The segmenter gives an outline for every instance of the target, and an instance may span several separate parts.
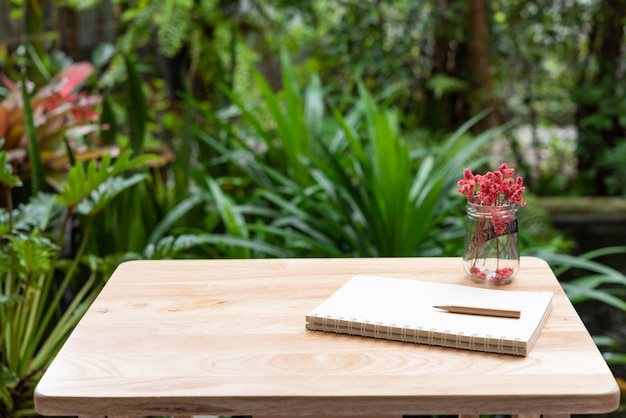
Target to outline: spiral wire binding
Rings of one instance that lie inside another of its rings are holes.
[[[422,331],[423,327],[421,326],[417,326],[414,330],[414,341],[415,343],[419,343],[420,333]]]
[[[475,351],[476,349],[476,344],[475,346],[476,338],[478,335],[479,334],[473,333],[470,335],[469,344],[469,349]]]
[[[497,349],[499,352],[503,352],[504,350],[504,341],[506,337],[504,336],[500,336],[498,339],[497,345]]]
[[[428,332],[427,340],[429,345],[434,345],[435,343],[434,332],[435,334],[436,328],[430,328]]]
[[[517,338],[514,338],[512,344],[512,348],[513,354],[518,355],[520,354],[519,345],[520,340],[519,337],[515,337]]]
[[[401,328],[401,337],[402,341],[408,341],[407,332],[407,330],[410,326],[408,324],[404,324]]]
[[[308,323],[310,328],[315,329],[321,325],[321,331],[325,332],[346,333],[350,335],[367,335],[368,331],[367,327],[371,322],[366,319],[361,321],[353,317],[347,320],[347,327],[342,329],[341,322],[346,319],[342,317],[333,317],[329,315],[320,316],[316,313],[310,313]],[[435,338],[437,328],[431,328],[427,331],[426,340],[427,345],[438,345],[449,347],[463,348],[464,344],[468,344],[470,350],[479,351],[477,340],[480,334],[472,333],[469,337],[468,343],[463,341],[465,333],[459,330],[455,335],[454,345],[450,344],[451,340],[449,338],[451,332],[448,328],[441,331],[441,338]],[[490,333],[483,337],[482,351],[503,353],[509,351],[505,344],[507,337],[502,335],[496,339]],[[404,323],[400,328],[399,340],[407,342],[421,343],[423,326],[412,326]],[[373,332],[373,338],[380,339],[396,340],[398,336],[394,332],[395,323],[387,323],[385,333],[380,328],[386,325],[382,322],[375,322]],[[515,355],[521,355],[522,351],[520,345],[521,339],[517,337],[511,340],[511,352]],[[408,332],[412,330],[412,337]]]
[[[442,338],[441,336],[442,344],[442,345],[446,346],[447,345],[447,341],[448,333],[451,331],[448,329],[444,329],[442,332]]]
[[[464,334],[462,331],[458,331],[455,338],[456,348],[462,348],[462,338]]]

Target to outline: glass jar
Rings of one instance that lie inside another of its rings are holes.
[[[520,259],[517,213],[518,205],[489,206],[479,205],[468,202],[467,207],[465,244],[463,260],[464,270],[471,280],[481,283],[490,284],[505,284],[510,282],[518,272]]]

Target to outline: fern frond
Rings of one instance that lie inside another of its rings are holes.
[[[70,7],[71,7],[79,11],[86,10],[93,8],[100,4],[103,1],[99,0],[70,0],[68,3]]]
[[[220,11],[218,7],[218,0],[200,0],[199,4],[197,9],[199,18],[203,21],[207,22],[211,22],[215,19],[219,18]]]
[[[449,93],[461,91],[467,89],[468,84],[464,81],[457,78],[452,77],[442,74],[438,74],[431,77],[427,82],[427,87],[433,91],[436,98],[439,99],[444,95]]]
[[[160,50],[165,56],[170,57],[174,56],[181,48],[187,35],[188,29],[193,16],[191,12],[194,4],[193,0],[164,0],[162,3],[159,18],[159,27],[157,36]]]
[[[140,8],[130,8],[124,11],[120,17],[120,21],[128,25],[128,29],[122,34],[117,44],[117,49],[123,53],[117,57],[118,66],[121,65],[121,55],[128,54],[135,52],[137,48],[145,45],[150,40],[151,32],[149,28],[153,21],[153,17],[157,12],[159,2],[148,2]]]

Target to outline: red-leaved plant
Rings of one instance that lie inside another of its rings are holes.
[[[464,260],[467,274],[474,280],[506,283],[511,280],[517,271],[519,263],[519,247],[517,235],[518,230],[516,213],[518,207],[527,205],[522,195],[525,190],[522,177],[518,176],[514,178],[515,170],[504,163],[499,166],[497,171],[488,172],[483,175],[475,174],[468,168],[464,169],[463,177],[457,184],[459,193],[463,194],[468,202],[468,224],[466,236]]]
[[[72,164],[67,145],[71,148],[76,160],[81,161],[97,158],[113,151],[102,146],[98,133],[100,127],[97,106],[101,101],[101,96],[80,91],[81,84],[95,71],[89,62],[79,62],[64,68],[51,79],[49,83],[38,88],[33,87],[30,102],[33,115],[33,120],[42,160],[46,173],[46,182],[59,187],[59,180]],[[27,150],[26,128],[24,113],[24,101],[19,83],[12,81],[4,74],[0,73],[0,81],[10,92],[0,103],[0,138],[4,138],[4,144],[0,145],[0,149],[7,151],[8,161],[12,164],[17,175],[24,180],[30,176],[30,168]]]

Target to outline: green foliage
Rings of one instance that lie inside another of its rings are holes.
[[[57,249],[51,241],[44,237],[39,237],[37,231],[31,236],[9,236],[8,238],[14,252],[14,256],[17,261],[16,266],[16,270],[17,274],[24,278],[32,277],[38,277],[46,273],[50,270],[52,262],[56,254]]]
[[[236,209],[236,206],[232,199],[227,196],[220,187],[217,182],[210,178],[207,178],[207,185],[214,199],[215,207],[219,213],[226,230],[227,236],[244,241],[248,241],[250,237],[244,216]],[[234,258],[251,258],[248,249],[241,247],[237,253],[233,254]]]
[[[9,227],[2,233],[7,234],[13,231],[21,233],[27,233],[34,230],[43,231],[50,231],[52,227],[60,221],[64,210],[63,206],[56,201],[54,195],[44,193],[40,193],[31,197],[27,202],[20,204],[19,210],[11,212],[12,221],[12,225],[7,224]],[[9,216],[9,211],[0,211],[0,220]]]
[[[573,304],[580,304],[591,301],[605,305],[619,311],[622,317],[626,314],[626,274],[595,260],[603,256],[614,254],[626,254],[626,246],[617,246],[602,248],[577,256],[539,251],[535,254],[548,261],[558,278],[570,271],[574,270],[580,272],[575,279],[560,283]],[[626,364],[626,353],[619,353],[620,347],[610,338],[605,336],[593,335],[599,346],[605,347],[603,354],[607,362],[614,364]]]
[[[593,273],[562,284],[572,302],[579,303],[592,299],[608,304],[626,313],[626,303],[623,298],[626,287],[626,275],[604,264],[593,260],[604,255],[626,253],[626,247],[609,247],[596,250],[577,256],[573,256],[561,254],[546,254],[541,256],[555,267],[555,274],[561,275],[570,270],[576,268]],[[617,287],[611,285],[618,285]]]
[[[39,193],[13,210],[0,209],[0,217],[3,226],[0,230],[0,239],[4,243],[0,248],[0,321],[3,325],[0,329],[0,414],[4,417],[36,416],[33,405],[33,391],[40,377],[86,309],[94,299],[111,269],[102,268],[106,260],[96,260],[86,250],[93,219],[119,193],[146,179],[141,173],[124,179],[124,172],[141,167],[155,158],[146,156],[130,159],[130,151],[126,151],[112,164],[110,154],[102,159],[100,166],[91,160],[86,171],[79,162],[70,169],[69,183],[58,196]],[[66,229],[77,210],[88,215],[89,222],[78,239],[80,244],[68,260],[60,255]],[[10,189],[18,185],[5,163],[1,165],[2,186]],[[68,290],[72,295],[71,302],[63,302]],[[6,161],[7,152],[1,151],[0,161]],[[8,207],[12,208],[11,194],[7,193]]]
[[[318,108],[318,101],[314,99],[306,103],[306,112],[304,102],[301,97],[291,66],[286,63],[286,56],[284,52],[281,56],[284,86],[281,96],[275,94],[267,81],[257,73],[255,78],[262,91],[265,103],[275,124],[276,131],[288,165],[293,172],[289,173],[300,183],[306,182],[307,175],[298,158],[308,158],[311,153],[311,140],[307,123],[322,116],[314,110]],[[258,132],[265,135],[264,141],[270,145],[271,133],[266,131],[262,125],[262,121],[255,121],[255,125],[261,128]]]
[[[127,178],[117,177],[113,177],[100,184],[96,189],[92,191],[88,197],[80,202],[77,207],[77,212],[84,215],[91,216],[95,216],[102,210],[118,195],[124,191],[129,189],[140,182],[144,181],[147,177],[142,174],[136,174]]]
[[[380,92],[391,87],[399,89],[393,99],[393,107],[400,109],[412,109],[405,115],[407,123],[414,127],[421,122],[429,123],[423,119],[424,80],[431,72],[427,51],[433,48],[431,35],[434,23],[434,3],[406,1],[378,2],[354,0],[340,1],[303,2],[298,14],[303,22],[292,31],[294,42],[299,42],[303,50],[312,51],[304,64],[310,72],[317,72],[329,90],[336,92],[336,100],[354,95],[354,75],[358,77],[369,91]],[[454,5],[446,4],[446,12],[451,14]],[[293,51],[294,57],[299,52]],[[450,127],[449,132],[456,128]]]
[[[96,294],[95,278],[87,281],[64,312],[59,310],[59,303],[70,281],[56,284],[53,274],[56,270],[59,247],[49,239],[39,235],[39,231],[35,229],[24,233],[3,236],[8,245],[3,245],[0,255],[6,268],[1,270],[2,286],[0,293],[0,320],[3,326],[0,332],[0,365],[10,379],[0,386],[0,413],[5,417],[29,416],[35,414],[32,403],[32,392],[45,367],[53,358],[71,329],[77,322],[85,308]]]
[[[351,109],[344,115],[337,109],[332,110],[332,117],[325,117],[324,90],[315,76],[303,92],[297,87],[290,61],[282,55],[283,90],[276,92],[270,90],[266,80],[257,75],[268,113],[253,111],[229,91],[229,96],[247,123],[231,131],[224,122],[223,128],[233,135],[229,140],[230,147],[201,131],[198,136],[232,164],[232,171],[244,173],[245,179],[238,183],[255,182],[256,189],[246,193],[239,207],[251,209],[247,218],[222,216],[226,229],[233,228],[241,233],[259,236],[284,248],[296,256],[399,256],[441,254],[448,243],[438,242],[438,236],[457,241],[456,248],[459,252],[459,223],[452,220],[461,205],[450,204],[447,198],[463,169],[499,131],[490,131],[472,139],[467,131],[482,115],[467,123],[441,145],[409,144],[403,135],[398,113],[375,100],[363,85]],[[209,193],[216,202],[222,202],[217,182],[210,180]],[[232,179],[223,179],[222,186],[236,187]],[[219,115],[206,113],[220,123]],[[271,119],[262,119],[260,115],[270,115]],[[238,207],[229,202],[225,208]]]
[[[199,232],[195,234],[189,234],[174,236],[167,236],[160,240],[154,245],[148,245],[144,254],[145,258],[152,259],[185,258],[189,251],[198,247],[205,246],[215,247],[220,252],[215,254],[223,258],[240,258],[242,252],[246,253],[251,252],[262,255],[268,255],[274,257],[285,257],[290,256],[288,252],[262,242],[256,242],[227,235],[219,234],[204,234]]]
[[[529,195],[525,198],[527,205],[519,212],[518,216],[520,227],[519,233],[520,243],[520,247],[522,254],[527,254],[534,253],[539,251],[549,253],[569,253],[573,246],[573,242],[567,240],[559,230],[554,227],[548,211],[542,207],[536,196]]]
[[[74,322],[58,309],[62,290],[77,285],[76,298],[64,312],[78,317],[102,281],[120,260],[135,258],[219,258],[461,255],[463,240],[463,201],[453,190],[463,168],[484,164],[494,141],[508,126],[478,134],[477,123],[486,115],[453,119],[453,109],[463,108],[472,85],[466,75],[468,48],[463,2],[366,2],[353,0],[306,2],[266,0],[240,3],[211,0],[160,0],[123,3],[118,44],[101,55],[116,56],[99,82],[110,90],[103,105],[104,143],[126,149],[117,159],[107,153],[85,164],[72,162],[67,184],[58,195],[36,194],[14,210],[0,211],[0,263],[2,324],[9,316],[16,327],[0,330],[2,353],[0,368],[0,398],[5,406],[0,414],[9,416],[25,405],[16,388],[33,389],[20,370],[28,367],[34,379],[57,348]],[[593,77],[602,62],[602,55],[585,55],[593,46],[584,31],[598,15],[600,1],[574,1],[540,5],[527,1],[491,1],[491,60],[502,117],[515,116],[533,127],[576,123],[591,134],[626,125],[622,84],[595,84]],[[552,265],[587,267],[591,275],[564,285],[573,302],[596,301],[624,310],[623,276],[590,259],[553,255]],[[564,148],[558,137],[546,145],[534,137],[513,154],[528,167],[525,179],[539,175],[532,191],[556,192],[572,188],[562,164],[549,164],[545,170],[530,163],[543,160],[544,150],[572,166],[573,147]],[[551,229],[547,215],[530,203],[520,214],[520,234],[525,254],[553,252],[569,248],[562,236]],[[603,169],[602,181],[611,194],[624,192],[622,147],[607,147],[607,134],[589,136],[597,163],[588,174],[591,178]],[[188,88],[183,109],[168,100],[151,55],[154,35],[160,54],[176,60],[174,80]],[[34,110],[25,109],[27,135],[36,191],[42,188],[37,160],[46,150],[36,148]],[[140,155],[156,141],[169,146],[175,156],[171,164],[135,173],[136,169],[161,160]],[[31,45],[24,45],[29,67],[48,80],[53,57],[39,56]],[[72,220],[79,244],[70,260],[58,260],[62,234]],[[0,152],[0,186],[7,195],[21,183],[11,172],[6,154]],[[106,3],[99,0],[52,1],[50,8],[70,6],[82,10]],[[38,300],[42,309],[25,317],[30,295],[43,291]],[[26,337],[31,356],[16,354],[17,339],[8,334]],[[429,105],[433,95],[437,103],[455,99],[449,114]],[[624,357],[605,339],[612,362]],[[292,67],[287,50],[303,60]],[[279,61],[282,79],[277,81],[273,61]],[[30,294],[20,294],[30,274]],[[28,322],[43,324],[35,334]],[[234,106],[221,108],[225,95]],[[587,107],[577,116],[575,103]],[[10,353],[11,365],[5,363],[4,352]],[[453,67],[462,72],[438,72]]]
[[[160,21],[157,36],[162,52],[165,56],[173,56],[180,50],[184,43],[190,23],[193,19],[192,10],[195,3],[191,0],[163,0],[159,12]]]
[[[135,63],[125,54],[124,59],[127,76],[126,85],[128,93],[127,98],[128,103],[126,108],[127,114],[126,119],[130,129],[129,135],[132,148],[135,155],[140,154],[143,150],[145,140],[147,117],[146,100],[143,91],[143,84],[138,72]]]
[[[157,28],[156,32],[158,44],[161,53],[168,57],[174,57],[182,48],[193,40],[193,34],[202,24],[209,24],[219,17],[218,0],[203,0],[199,1],[185,0],[161,0],[151,2],[142,2],[126,9],[123,19],[132,22],[133,28],[126,35],[146,30],[149,24],[154,24]],[[135,38],[134,43],[139,39]]]
[[[24,75],[21,80],[21,90],[23,101],[24,124],[26,133],[28,152],[31,171],[30,175],[32,184],[31,186],[34,193],[36,193],[43,190],[44,176],[43,163],[41,159],[41,154],[39,144],[39,139],[35,127],[32,106],[31,108],[30,95],[27,86],[26,78]]]
[[[68,2],[49,2],[50,13],[56,15],[66,11],[68,6],[81,11],[98,6],[119,20],[118,54],[106,75],[121,74],[125,58],[142,50],[141,72],[149,81],[162,76],[176,83],[174,94],[181,93],[179,81],[199,97],[207,98],[214,112],[224,104],[224,98],[215,87],[220,82],[239,94],[246,90],[251,68],[263,68],[264,73],[272,73],[278,46],[286,48],[301,60],[294,71],[299,80],[313,72],[319,74],[329,103],[340,109],[358,90],[354,81],[356,74],[368,90],[377,93],[394,88],[393,106],[403,114],[403,127],[409,134],[416,128],[451,133],[469,117],[465,110],[477,80],[471,80],[471,69],[475,62],[468,35],[469,9],[464,2],[407,1],[367,2],[354,0],[305,2],[265,0],[241,3],[212,0],[166,0],[116,3],[99,0],[73,0]],[[560,168],[550,164],[545,171],[536,168],[551,150],[536,136],[531,143],[518,144],[525,152],[512,152],[508,160],[519,159],[514,165],[524,169],[529,185],[540,184],[535,193],[596,193],[621,194],[617,185],[604,182],[615,183],[620,177],[619,166],[598,163],[617,146],[624,124],[624,96],[618,64],[623,50],[620,34],[624,11],[605,0],[556,2],[508,1],[493,0],[487,7],[489,45],[481,45],[488,50],[499,116],[507,120],[516,118],[536,130],[546,125],[575,126],[582,134],[574,140],[586,146],[578,148],[578,161],[588,160],[580,175],[561,175]],[[152,46],[173,62],[173,67],[159,74]],[[133,149],[138,150],[137,138],[146,138],[135,128],[142,125],[135,117],[128,117],[126,124],[132,129]],[[31,2],[17,1],[7,6],[11,14],[22,15]],[[40,69],[42,77],[52,58],[44,56],[28,65]],[[24,39],[53,39],[53,33],[31,34]],[[35,8],[39,19],[43,21],[43,9]],[[140,83],[131,82],[127,87],[136,88]],[[618,51],[607,55],[605,50]]]
[[[613,195],[626,197],[626,168],[624,164],[626,160],[626,141],[622,140],[612,149],[608,149],[604,150],[602,155],[598,162],[598,167],[607,170],[609,174],[604,177],[604,183],[609,193]]]
[[[66,207],[73,208],[86,199],[101,187],[108,181],[123,172],[131,169],[145,166],[147,163],[161,160],[157,155],[143,155],[131,159],[131,151],[125,151],[111,164],[112,158],[111,154],[107,154],[98,162],[90,160],[85,170],[82,164],[76,164],[69,170],[67,183],[57,196],[57,200]],[[113,198],[112,193],[119,193],[122,188],[131,186],[137,182],[124,181],[115,183],[117,187],[108,191],[101,189],[96,201]],[[93,203],[88,207],[92,209],[101,209],[99,204],[97,205]],[[94,213],[87,213],[90,215],[96,214]]]
[[[436,74],[429,78],[426,84],[428,88],[432,90],[436,98],[439,99],[446,94],[454,92],[462,91],[467,89],[467,84],[465,81],[452,77],[442,74]]]
[[[7,153],[0,153],[0,184],[1,184],[8,188],[19,186],[22,184],[20,179],[12,174],[12,169],[11,165],[7,161]],[[0,139],[0,147],[2,146],[2,142]]]
[[[236,204],[223,190],[224,184],[220,184],[204,172],[197,172],[198,187],[193,190],[188,197],[180,202],[166,214],[152,230],[145,247],[139,256],[150,259],[173,258],[196,258],[200,257],[233,258],[287,257],[294,256],[292,252],[274,245],[262,236],[251,235],[251,226],[246,223],[245,216],[253,216],[266,215],[268,211],[264,211],[254,207]],[[190,218],[193,224],[192,228],[179,226],[185,218],[195,213],[201,206],[206,208],[204,222],[199,221],[197,217]],[[221,225],[225,229],[225,233],[219,232]],[[221,182],[227,182],[224,177]]]

